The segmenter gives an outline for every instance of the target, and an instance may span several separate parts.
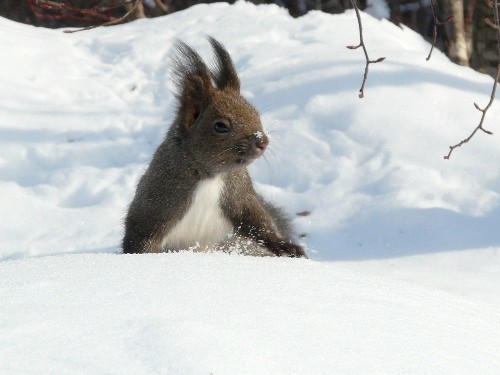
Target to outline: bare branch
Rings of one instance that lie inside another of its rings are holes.
[[[107,22],[98,25],[94,25],[81,28],[72,30],[64,30],[64,33],[71,33],[88,30],[102,26],[110,26],[119,24],[127,21],[127,18],[141,5],[143,0],[136,0],[132,8],[125,14],[121,17],[117,18],[110,17],[111,19]]]
[[[443,21],[439,20],[436,14],[436,10],[437,0],[431,0],[431,7],[433,18],[433,40],[430,51],[426,59],[428,62],[430,59],[433,51],[436,45],[437,41],[437,27],[445,24],[449,22],[453,19],[453,16],[449,16],[444,20]]]
[[[89,8],[76,7],[60,2],[56,2],[52,0],[35,0],[37,6],[46,11],[63,11],[77,18],[83,22],[92,23],[96,23],[96,25],[86,27],[76,30],[65,30],[64,32],[68,33],[95,28],[95,27],[118,24],[124,22],[138,7],[142,1],[139,3],[135,0],[114,0],[106,2],[106,5],[97,7]],[[131,10],[127,12],[124,16],[117,18],[110,15],[105,15],[104,13],[127,5],[134,3]],[[64,16],[56,16],[62,18]]]
[[[357,19],[359,29],[359,33],[360,41],[358,45],[351,45],[346,48],[352,49],[356,49],[362,47],[365,56],[366,62],[364,75],[361,87],[359,91],[359,98],[364,98],[364,87],[368,77],[369,65],[372,64],[382,62],[386,57],[381,57],[375,60],[370,60],[368,54],[364,41],[363,36],[362,22],[361,21],[360,12],[355,0],[350,0],[351,3],[355,11]]]
[[[495,22],[494,24],[494,28],[497,32],[497,49],[498,59],[496,74],[493,85],[489,102],[484,108],[480,108],[478,104],[474,103],[475,108],[481,112],[482,112],[481,118],[479,124],[468,137],[458,143],[454,145],[449,147],[450,149],[448,154],[443,157],[447,160],[450,159],[452,153],[456,148],[460,147],[464,144],[469,142],[479,130],[480,130],[489,135],[493,134],[491,131],[487,130],[483,127],[484,120],[487,112],[493,103],[495,99],[497,86],[500,79],[500,26],[499,13],[498,8],[499,4],[498,0],[494,0],[494,18]]]
[[[155,0],[155,3],[158,7],[164,14],[168,14],[172,12],[172,10],[170,6],[168,6],[161,1],[163,0]]]
[[[97,11],[90,9],[86,9],[70,6],[63,3],[60,3],[49,0],[36,0],[36,4],[40,6],[42,9],[51,10],[66,10],[72,12],[81,14],[88,17],[100,20],[107,22],[114,20],[114,17],[107,16]]]
[[[499,28],[499,26],[493,22],[488,18],[485,18],[485,23],[492,28],[496,30],[500,29]]]

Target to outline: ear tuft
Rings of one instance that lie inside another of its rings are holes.
[[[214,50],[216,58],[215,66],[211,73],[213,79],[217,88],[221,90],[231,89],[239,93],[240,89],[240,82],[232,60],[229,54],[222,44],[212,37],[209,36],[208,39]]]
[[[207,105],[208,106],[213,95],[214,88],[212,84],[210,71],[197,52],[180,40],[177,40],[175,44],[175,52],[172,59],[173,63],[173,67],[172,76],[177,89],[176,94],[179,104],[178,113],[182,121],[186,126],[190,126],[195,122],[197,117]]]

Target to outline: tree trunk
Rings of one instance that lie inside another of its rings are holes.
[[[446,16],[447,15],[452,15],[453,19],[449,22],[445,24],[446,33],[448,38],[448,57],[453,61],[461,65],[469,66],[469,61],[472,49],[472,34],[469,27],[467,31],[465,27],[464,4],[464,0],[444,0],[443,3]]]

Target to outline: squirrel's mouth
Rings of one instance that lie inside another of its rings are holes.
[[[262,156],[267,146],[267,144],[259,147],[257,146],[252,147],[244,148],[243,147],[238,150],[238,154],[239,158],[236,159],[236,164],[239,166],[247,166]]]

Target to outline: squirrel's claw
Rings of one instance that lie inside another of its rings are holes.
[[[302,246],[290,243],[279,242],[271,245],[269,249],[277,256],[300,257],[307,258],[307,256]]]

